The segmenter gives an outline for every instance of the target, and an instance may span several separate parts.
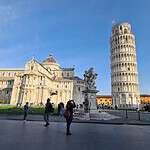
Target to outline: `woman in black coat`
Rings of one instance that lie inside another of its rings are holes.
[[[70,128],[71,122],[72,124],[73,116],[73,110],[76,106],[74,101],[73,100],[69,100],[67,103],[66,108],[67,113],[68,111],[68,116],[66,118],[67,126],[66,135],[71,135]]]

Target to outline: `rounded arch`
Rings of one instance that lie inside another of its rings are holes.
[[[128,32],[127,28],[124,29],[124,34],[127,34]]]

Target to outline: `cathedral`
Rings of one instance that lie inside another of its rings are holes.
[[[52,103],[57,107],[58,103],[62,102],[66,104],[68,100],[72,99],[74,100],[76,104],[83,104],[84,98],[84,94],[81,92],[85,89],[85,85],[84,80],[83,80],[76,76],[75,77],[74,68],[62,68],[57,62],[52,55],[50,55],[41,63],[34,59],[32,59],[25,64],[25,68],[19,69],[0,69],[0,103],[6,104],[17,105],[23,105],[27,102],[29,102],[31,106],[32,105],[44,105],[46,102],[47,98],[50,98]]]

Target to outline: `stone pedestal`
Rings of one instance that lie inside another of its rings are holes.
[[[84,90],[83,92],[85,95],[85,112],[89,112],[92,113],[93,111],[93,113],[97,112],[96,96],[96,93],[99,91],[94,89],[92,90],[86,89],[88,90]]]
[[[110,114],[106,112],[100,112],[97,110],[96,97],[96,93],[99,91],[95,89],[91,90],[87,89],[83,91],[84,95],[85,95],[84,110],[81,110],[74,114],[76,115],[73,117],[79,120],[110,120],[115,119],[120,117],[116,116]]]

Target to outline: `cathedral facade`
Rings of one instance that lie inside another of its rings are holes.
[[[21,69],[0,69],[0,102],[3,103],[14,105],[23,105],[27,102],[28,102],[32,105],[44,105],[46,102],[47,98],[51,98],[51,101],[56,107],[58,103],[63,102],[65,105],[69,99],[74,99],[76,104],[82,104],[84,100],[84,94],[81,92],[85,89],[85,85],[84,80],[83,80],[78,77],[74,75],[74,68],[61,68],[61,67],[56,61],[51,54],[50,56],[49,54],[48,58],[41,63],[34,59],[31,60],[26,63],[25,68]]]

